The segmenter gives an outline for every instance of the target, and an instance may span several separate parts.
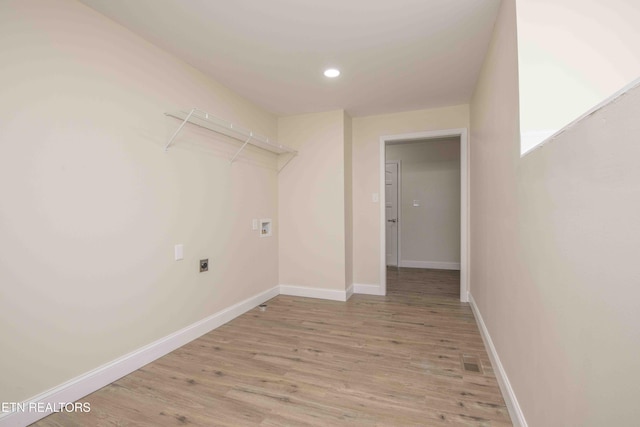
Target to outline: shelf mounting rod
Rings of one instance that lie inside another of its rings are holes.
[[[236,153],[231,160],[230,163],[233,163],[234,161],[237,157],[243,150],[252,138],[253,134],[251,131],[248,138],[241,147]]]
[[[164,149],[165,153],[166,152],[173,141],[191,117],[196,110],[197,109],[193,108],[186,117],[182,123],[177,129],[172,136],[166,145]]]

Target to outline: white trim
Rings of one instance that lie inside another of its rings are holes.
[[[544,129],[542,130],[535,130],[523,132],[521,131],[520,137],[521,157],[525,155],[536,148],[544,143],[548,139],[555,135],[557,133],[557,129]]]
[[[280,284],[280,294],[285,295],[303,297],[314,298],[338,301],[347,301],[347,290],[338,290],[322,288],[305,287],[303,286]]]
[[[403,201],[402,196],[402,161],[398,160],[397,163],[397,197],[398,201],[397,214],[397,234],[398,232],[397,241],[397,264],[399,268],[400,262],[402,258],[402,249],[402,234],[401,230],[402,226],[402,205]]]
[[[411,268],[437,269],[448,270],[460,270],[462,265],[458,262],[426,261],[401,260],[400,267]]]
[[[391,135],[384,135],[380,137],[379,167],[380,171],[380,220],[380,284],[382,295],[386,295],[386,275],[385,208],[386,204],[385,195],[385,169],[386,159],[385,148],[387,144],[398,144],[425,139],[430,139],[455,136],[460,136],[461,198],[460,214],[461,218],[460,229],[461,233],[460,268],[460,300],[468,303],[469,293],[469,279],[468,275],[469,257],[469,167],[469,155],[468,132],[466,128],[452,129]]]
[[[382,290],[380,284],[354,284],[353,289],[355,294],[359,294],[374,295],[383,296],[385,295]]]
[[[493,343],[488,330],[477,305],[471,294],[469,294],[469,302],[477,323],[488,354],[490,358],[500,388],[506,404],[513,424],[517,427],[528,427],[527,423],[514,391],[509,381],[505,370],[501,362],[496,349]]]
[[[379,279],[380,284],[379,289],[381,295],[386,295],[386,213],[386,149],[386,140],[384,137],[380,137],[380,144],[379,161],[380,165],[379,180],[379,216],[380,252]]]
[[[386,173],[386,164],[396,164],[396,169],[397,203],[397,220],[396,224],[397,242],[396,262],[395,266],[400,266],[401,258],[401,229],[402,209],[401,211],[402,203],[402,166],[400,160],[385,160],[385,175]],[[385,180],[385,221],[386,219],[386,178]],[[386,262],[386,255],[385,257],[385,264]],[[386,233],[386,227],[385,229],[385,235]],[[386,246],[385,249],[386,252]]]
[[[38,404],[65,402],[74,402],[103,387],[121,378],[230,321],[279,294],[279,287],[277,286],[244,300],[136,350],[29,399],[25,402],[27,409],[31,403]],[[31,424],[45,417],[51,413],[39,412],[13,412],[0,414],[0,426],[5,427],[22,426]]]
[[[354,286],[352,283],[346,290],[346,300],[350,300],[349,299],[354,293]]]
[[[461,302],[468,302],[470,290],[469,280],[470,252],[470,245],[469,241],[470,235],[470,177],[469,171],[470,165],[469,145],[467,129],[460,129],[460,146],[461,152],[460,156],[461,186],[460,231],[461,235],[460,258],[460,296]]]

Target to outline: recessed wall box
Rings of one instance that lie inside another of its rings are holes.
[[[259,229],[261,238],[262,237],[270,237],[272,234],[272,220],[270,219],[260,219],[260,225]]]

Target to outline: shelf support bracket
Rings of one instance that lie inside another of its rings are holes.
[[[297,154],[298,153],[293,152],[285,162],[278,170],[277,168],[277,173],[279,174],[287,165]]]
[[[253,134],[251,131],[250,134],[248,138],[241,147],[236,153],[233,157],[230,162],[232,164],[240,153],[241,153],[246,146],[252,138]]]
[[[197,109],[193,108],[186,117],[182,123],[174,133],[166,145],[164,149],[165,153],[166,152],[171,144],[182,129],[189,120],[193,114],[196,110]]]

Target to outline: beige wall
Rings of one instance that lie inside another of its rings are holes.
[[[491,46],[471,104],[471,293],[483,317],[529,426],[571,426],[636,425],[638,413],[636,399],[639,393],[640,315],[638,309],[640,275],[635,267],[640,236],[638,217],[640,210],[640,170],[637,166],[640,150],[637,140],[640,93],[637,89],[584,120],[555,140],[521,159],[518,144],[518,89],[514,0],[504,0]]]
[[[354,277],[354,284],[380,284],[380,205],[372,201],[372,193],[380,193],[380,136],[424,131],[461,128],[467,128],[469,123],[469,110],[467,105],[463,105],[436,109],[415,111],[384,115],[353,118],[353,187]]]
[[[399,144],[387,145],[386,152],[386,160],[397,160],[401,162],[401,220],[400,224],[401,236],[400,242],[401,266],[424,268],[460,268],[460,137]],[[413,206],[413,200],[419,200],[419,206]]]
[[[1,365],[0,401],[13,402],[27,399],[251,296],[277,285],[277,238],[261,238],[251,228],[251,218],[271,217],[277,221],[277,178],[274,155],[254,149],[230,166],[230,154],[239,146],[201,129],[188,126],[167,154],[161,149],[179,122],[164,116],[164,112],[197,106],[274,138],[277,133],[276,119],[180,61],[77,2],[56,0],[0,1],[0,157],[0,307]],[[184,243],[185,259],[177,262],[172,259],[176,243]],[[210,258],[210,272],[198,274],[198,258]]]
[[[280,224],[279,243],[279,284],[344,291],[347,274],[345,268],[345,254],[347,243],[345,235],[346,226],[345,191],[345,156],[348,151],[345,147],[345,115],[343,110],[329,112],[282,117],[278,121],[279,142],[300,150],[299,154],[280,172],[278,184],[278,200]]]

